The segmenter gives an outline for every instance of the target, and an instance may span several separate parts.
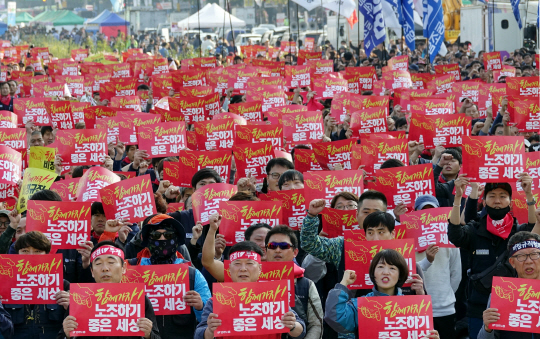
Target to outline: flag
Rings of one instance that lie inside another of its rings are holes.
[[[358,18],[355,10],[347,20],[351,28],[352,29],[355,23],[356,24],[358,22]]]
[[[415,48],[415,34],[414,17],[413,0],[398,0],[398,3],[402,3],[398,7],[399,19],[404,31],[405,41],[410,50],[413,51]]]
[[[424,24],[424,37],[428,38],[430,61],[433,64],[434,59],[439,52],[445,35],[445,28],[443,19],[442,0],[423,0],[424,10],[424,16],[423,20]]]
[[[308,11],[310,11],[322,5],[320,1],[318,2],[311,0],[291,0],[294,2],[303,7]]]
[[[510,0],[512,8],[513,13],[516,20],[520,29],[522,29],[522,22],[521,20],[519,8],[520,0]]]
[[[386,36],[385,31],[384,17],[382,11],[382,7],[381,0],[359,0],[359,11],[364,15],[364,46],[366,54],[369,57],[372,50],[378,45],[383,42]]]
[[[353,0],[323,0],[322,7],[328,9],[337,13],[341,15],[346,18],[350,18],[353,12],[355,12],[356,6],[356,2]]]

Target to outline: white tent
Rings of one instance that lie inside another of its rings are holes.
[[[230,14],[217,4],[213,3],[205,6],[198,12],[183,20],[178,23],[178,27],[182,29],[190,28],[188,29],[209,28],[222,27],[225,19],[226,27],[230,27],[232,22],[232,28],[240,28],[245,27],[246,22]],[[199,24],[199,19],[200,21],[200,27]]]

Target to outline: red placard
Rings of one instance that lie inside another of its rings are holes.
[[[469,136],[471,129],[471,118],[461,114],[439,115],[427,116],[420,114],[412,113],[410,123],[412,128],[410,130],[409,139],[423,143],[426,149],[430,149],[434,148],[438,145],[442,145],[446,147],[459,147],[462,145],[464,136]]]
[[[62,180],[54,182],[51,186],[50,190],[58,193],[64,202],[74,201],[76,198],[76,194],[79,184],[80,178],[73,178],[69,179]]]
[[[513,102],[514,108],[514,112],[512,121],[514,121],[520,132],[536,132],[540,130],[540,105],[537,100],[535,103],[533,100],[527,101],[521,100],[517,100]]]
[[[317,93],[314,98],[317,100],[324,99],[329,99],[333,98],[336,94],[348,91],[348,80],[344,79],[335,78],[326,76],[320,78],[312,80],[312,90]]]
[[[93,74],[88,74],[84,75],[84,91],[94,92],[99,91],[100,91],[100,85],[104,83],[110,82],[111,77],[111,73],[91,73]]]
[[[428,89],[428,83],[430,82],[438,76],[436,74],[422,73],[412,73],[411,76],[412,85],[414,89]]]
[[[176,264],[174,265],[158,265],[128,266],[125,273],[122,277],[122,283],[130,283],[144,284],[146,294],[150,300],[155,314],[160,315],[189,314],[192,308],[184,302],[185,293],[190,290],[188,269],[189,271],[189,264]]]
[[[237,186],[223,183],[217,183],[215,184],[205,185],[205,186],[195,191],[192,196],[192,206],[195,223],[200,221],[204,224],[208,224],[209,216],[219,211],[219,205],[221,201],[228,201],[231,196],[237,193]]]
[[[367,173],[370,178],[379,170],[382,164],[389,159],[396,159],[401,161],[405,164],[408,164],[408,140],[402,139],[363,139],[361,143],[353,146],[352,150],[353,168],[357,168],[361,165],[365,165],[364,169]]]
[[[356,143],[357,139],[346,139],[332,142],[320,143],[316,143],[312,144],[316,160],[324,169],[334,170],[335,164],[340,164],[344,170],[351,170],[351,149]]]
[[[89,50],[87,49],[72,49],[71,52],[71,56],[74,60],[78,62],[82,61],[88,57],[89,55]]]
[[[382,338],[390,333],[397,338],[426,338],[430,333],[429,331],[433,329],[433,317],[431,296],[419,295],[409,295],[405,296],[373,297],[357,298],[358,316],[358,323],[363,325],[359,329],[361,336],[368,338]]]
[[[8,111],[1,111],[0,109],[0,128],[16,128],[17,126],[17,122],[18,118],[16,114],[12,112]]]
[[[229,182],[230,170],[232,161],[232,157],[231,153],[223,152],[197,151],[183,150],[178,153],[179,159],[179,164],[173,163],[165,162],[164,173],[164,180],[170,180],[173,184],[184,187],[191,187],[191,178],[197,171],[203,168],[213,168],[220,176],[223,182]]]
[[[512,203],[511,210],[512,214],[517,220],[519,224],[528,223],[528,208],[526,195],[520,186],[519,188],[513,191],[512,198]],[[536,209],[540,207],[540,190],[538,187],[538,176],[533,177],[533,186],[532,192],[534,200],[536,201],[535,208]],[[537,153],[536,151],[532,153]]]
[[[393,168],[381,169],[377,170],[377,182],[369,184],[369,188],[380,192],[384,194],[388,197],[388,209],[393,209],[398,203],[404,203],[410,210],[414,206],[414,202],[418,196],[427,194],[435,196],[435,188],[432,163],[419,165]]]
[[[132,96],[136,95],[136,89],[138,85],[137,79],[133,78],[127,78],[123,79],[115,78],[111,78],[110,82],[104,82],[100,84],[100,96],[101,100],[110,100],[116,96]]]
[[[349,88],[349,93],[359,94],[363,91],[371,91],[373,88],[373,82],[376,77],[376,72],[373,66],[367,67],[347,67],[346,72],[344,78],[348,80]]]
[[[278,107],[268,109],[268,111],[264,114],[265,116],[271,124],[276,124],[283,125],[282,117],[284,114],[304,112],[307,112],[307,107],[302,105],[286,105]]]
[[[96,201],[101,202],[100,189],[109,185],[120,181],[120,177],[112,172],[100,166],[95,166],[97,167],[92,167],[86,171],[80,179],[79,184],[77,188],[76,195],[76,200],[79,202],[92,201]]]
[[[139,147],[140,150],[146,150],[150,158],[176,156],[180,150],[186,148],[186,136],[185,132],[186,126],[184,122],[168,122],[145,126],[138,127]]]
[[[334,238],[339,236],[343,236],[345,230],[360,230],[356,216],[356,209],[350,210],[341,210],[333,208],[326,208],[321,212],[322,220],[322,230],[328,234],[327,238]]]
[[[422,252],[427,249],[429,245],[434,244],[440,247],[447,248],[456,248],[453,244],[448,241],[448,221],[450,218],[450,213],[453,207],[442,207],[440,208],[434,208],[406,213],[400,217],[401,224],[406,228],[407,236],[416,239],[416,252]]]
[[[277,86],[259,86],[257,87],[248,87],[246,93],[246,97],[248,102],[256,101],[260,101],[262,104],[262,113],[268,112],[272,108],[280,107],[286,105],[286,96],[283,90]]]
[[[387,132],[387,107],[374,107],[372,108],[367,108],[360,111],[353,112],[351,115],[350,127],[354,132],[359,133],[382,133]]]
[[[403,55],[401,56],[397,56],[393,57],[388,61],[388,65],[391,69],[392,70],[401,70],[408,71],[408,57],[407,55]]]
[[[219,120],[214,120],[198,122],[195,123],[195,129],[198,146],[198,149],[203,150],[221,149],[222,150],[232,148],[234,143],[234,128],[235,124],[233,119],[217,119]]]
[[[410,238],[406,239],[367,241],[362,241],[354,240],[348,237],[348,231],[346,231],[344,244],[345,266],[346,270],[355,270],[357,277],[355,282],[347,287],[350,289],[361,289],[372,288],[373,284],[369,275],[369,269],[372,259],[376,254],[384,249],[394,249],[404,256],[409,268],[409,276],[416,273],[415,244],[415,240]]]
[[[57,304],[53,297],[58,291],[63,290],[63,260],[61,254],[27,255],[14,254],[16,255],[2,254],[0,257],[1,266],[0,273],[3,282],[0,285],[0,294],[2,297],[2,303],[7,304],[21,304],[25,305],[40,304]]]
[[[516,75],[516,68],[512,66],[503,64],[501,70],[495,71],[493,71],[493,77],[494,81],[498,82],[499,81],[501,77],[515,77]]]
[[[479,92],[479,100],[478,105],[479,117],[482,119],[486,117],[487,113],[487,108],[492,106],[492,95],[499,96],[503,96],[506,92],[506,84],[502,83],[503,84],[494,83],[496,84],[484,84],[480,87]],[[493,114],[496,115],[499,107],[493,107]]]
[[[468,98],[472,100],[477,105],[479,101],[479,90],[482,85],[480,82],[457,82],[452,85],[452,92],[456,94],[456,102],[461,102],[463,99]]]
[[[243,117],[247,121],[262,121],[262,101],[253,101],[251,102],[247,102],[236,104],[231,104],[227,107],[229,107],[229,112],[237,114]]]
[[[267,177],[266,169],[266,165],[270,160],[274,158],[273,146],[271,142],[266,142],[262,143],[248,144],[232,145],[233,153],[237,167],[237,171],[235,177],[235,184],[240,178],[247,177],[252,177],[257,179],[261,179]]]
[[[310,86],[311,82],[311,78],[310,71],[311,69],[309,65],[304,65],[302,66],[285,66],[285,78],[287,87],[292,88],[301,88],[305,87]]]
[[[457,81],[461,81],[461,71],[459,65],[460,64],[454,63],[456,64],[441,65],[437,65],[434,67],[437,75],[446,75],[450,74],[454,76],[456,82]]]
[[[36,97],[59,97],[72,96],[68,89],[67,84],[63,83],[39,83],[34,85],[33,90],[33,95]]]
[[[290,331],[281,322],[281,318],[289,309],[288,281],[284,280],[274,281],[247,283],[214,283],[213,288],[213,311],[220,316],[222,323],[215,331],[215,335],[219,337],[227,337],[245,335],[251,331],[258,336],[276,333],[286,333]],[[261,309],[261,303],[267,303],[272,306],[267,309]],[[255,299],[247,296],[259,296]]]
[[[333,60],[308,60],[306,65],[309,65],[311,69],[311,73],[317,75],[334,72],[333,71],[334,67],[333,62]]]
[[[140,221],[153,214],[157,214],[150,175],[143,175],[106,186],[100,190],[100,194],[105,214],[108,219],[127,219],[131,221]]]
[[[0,145],[9,147],[18,150],[27,150],[27,134],[25,128],[0,128]]]
[[[463,137],[463,165],[462,172],[467,173],[467,177],[472,181],[493,183],[502,182],[516,182],[520,173],[524,171],[524,163],[523,159],[524,153],[524,137],[502,136],[488,136],[476,137],[472,136],[470,137]]]
[[[72,114],[73,114],[73,120],[75,124],[79,123],[80,122],[85,123],[85,127],[88,128],[94,128],[95,122],[95,118],[93,123],[90,118],[87,125],[86,119],[85,121],[84,109],[91,107],[91,103],[89,102],[70,102]]]
[[[454,105],[452,101],[444,99],[427,98],[423,99],[411,99],[410,112],[414,114],[431,115],[454,114]]]
[[[70,302],[69,313],[76,318],[78,326],[76,330],[70,332],[70,337],[97,336],[107,334],[107,336],[143,336],[144,334],[137,325],[138,320],[145,317],[145,286],[141,283],[126,284],[122,283],[91,283],[83,284],[78,283],[70,285]]]
[[[499,320],[488,325],[490,329],[506,331],[533,333],[540,333],[540,329],[537,325],[539,321],[538,312],[538,304],[540,300],[538,292],[540,289],[540,281],[534,279],[512,278],[493,276],[491,299],[490,307],[498,309],[500,316]]]
[[[507,85],[506,93],[507,95],[534,96],[538,97],[540,93],[540,82],[539,77],[535,76],[531,77],[511,77],[506,79],[506,87]]]
[[[75,124],[73,120],[72,108],[69,101],[45,101],[45,106],[47,111],[51,118],[51,122],[54,128],[57,128],[61,130],[72,129],[74,128]]]
[[[294,159],[295,169],[303,173],[310,171],[321,171],[323,170],[319,163],[317,162],[314,151],[310,149],[295,149],[294,155]]]
[[[525,171],[529,173],[529,174],[533,179],[532,189],[540,188],[540,180],[539,182],[540,174],[540,152],[526,152],[524,155],[524,159]]]
[[[86,165],[102,164],[105,157],[108,153],[106,138],[107,133],[105,131],[96,129],[87,129],[83,130],[58,130],[55,143],[48,146],[57,148],[57,154],[61,156],[63,165],[75,166]]]
[[[222,220],[220,225],[221,233],[224,235],[227,246],[231,246],[239,242],[245,241],[244,233],[247,228],[253,224],[260,223],[264,223],[273,227],[283,223],[282,212],[282,203],[279,201],[221,201],[219,204],[219,212],[222,216]]]
[[[287,140],[287,144],[292,147],[297,144],[314,143],[319,142],[323,135],[324,131],[322,114],[317,111],[306,111],[308,112],[292,113],[282,116],[284,132],[284,136]]]
[[[83,76],[73,75],[55,75],[55,81],[59,83],[66,83],[68,89],[73,97],[82,97],[84,94],[84,87],[85,79]]]
[[[111,104],[110,102],[111,107],[119,108],[123,110],[123,111],[127,111],[132,110],[136,112],[141,112],[141,100],[138,96],[134,95],[135,96],[131,96],[113,97],[111,100]]]
[[[294,230],[300,230],[306,214],[306,203],[303,189],[296,189],[298,190],[276,191],[271,191],[267,194],[260,194],[259,198],[264,201],[270,200],[275,201],[280,201],[283,207],[282,214],[282,221]]]
[[[310,172],[304,173],[305,197],[308,203],[315,199],[326,199],[326,207],[330,207],[330,203],[333,197],[337,194],[344,191],[351,192],[359,196],[363,193],[363,172],[358,170],[349,170],[345,171],[330,171]]]
[[[406,88],[412,88],[412,83],[411,76],[407,70],[394,70],[390,71],[384,72],[383,73],[382,79],[385,83],[384,87],[392,91],[395,89]]]
[[[247,125],[247,121],[242,117],[234,113],[224,112],[220,113],[213,117],[213,120],[232,119],[236,125]]]
[[[427,85],[427,89],[434,90],[436,94],[447,93],[452,91],[452,86],[455,81],[455,79],[453,75],[449,74],[448,75],[444,75],[438,76],[430,81],[429,81]]]
[[[21,177],[21,164],[22,162],[21,153],[7,146],[0,146],[0,184],[13,185],[17,185]]]
[[[487,71],[492,70],[500,70],[502,67],[502,63],[501,52],[489,52],[483,54],[484,69]]]
[[[175,98],[168,98],[169,106],[170,111],[180,112],[184,116],[186,123],[201,122],[205,120],[205,98],[197,97],[185,97],[181,99]]]
[[[51,245],[57,249],[75,249],[80,248],[80,244],[90,239],[91,225],[91,202],[69,202],[43,201],[29,200],[27,210],[27,232],[34,231],[40,231],[51,241]]]
[[[180,212],[184,210],[185,208],[184,203],[169,203],[167,206],[167,210],[166,212],[167,214],[176,212]]]
[[[285,62],[283,61],[279,62],[275,61],[261,60],[256,59],[251,61],[253,66],[257,66],[264,67],[270,70],[271,72],[270,76],[274,77],[277,76],[284,76],[285,74]]]
[[[36,126],[46,126],[51,124],[50,119],[45,107],[45,102],[44,98],[28,98],[26,99],[14,99],[14,112],[18,117],[18,123],[19,127],[23,127],[28,121],[33,120]]]
[[[271,142],[272,146],[276,148],[283,148],[283,127],[274,125],[269,125],[253,126],[249,125],[243,126],[238,125],[236,128],[236,134],[235,143],[236,145],[245,144],[253,144],[258,143]]]

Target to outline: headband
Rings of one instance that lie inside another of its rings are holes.
[[[113,246],[102,246],[93,252],[91,256],[91,262],[92,262],[98,257],[104,255],[112,255],[120,257],[123,262],[124,258],[124,252],[120,249]]]
[[[510,254],[510,256],[512,256],[517,252],[521,250],[529,248],[533,248],[540,249],[540,242],[539,242],[535,240],[527,240],[522,242],[514,244],[511,249]]]
[[[261,263],[261,259],[259,254],[255,252],[247,251],[239,251],[231,254],[229,258],[231,262],[240,259],[250,259],[255,261],[260,264]]]

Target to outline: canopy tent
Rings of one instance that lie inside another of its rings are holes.
[[[99,30],[100,25],[111,13],[109,10],[105,9],[104,11],[99,14],[99,15],[92,19],[87,21],[85,24],[86,30],[89,31],[95,32]]]
[[[112,13],[100,23],[100,31],[107,36],[117,36],[119,31],[127,35],[127,28],[130,23],[114,13]]]
[[[245,27],[246,22],[230,14],[217,4],[213,3],[205,6],[198,12],[183,20],[178,23],[178,27],[182,29],[188,29],[209,28],[222,27],[225,19],[226,23],[226,27],[230,27],[232,23],[232,28],[238,28]],[[200,21],[200,27],[199,24],[199,19]]]
[[[61,10],[57,11],[47,11],[40,14],[33,18],[30,23],[45,25],[47,29],[57,28],[56,29],[66,28],[64,29],[70,30],[76,26],[80,26],[84,24],[85,19],[77,15],[70,11],[66,10]]]
[[[31,15],[26,12],[20,12],[16,17],[16,24],[25,23],[26,23],[30,22],[33,18]]]

